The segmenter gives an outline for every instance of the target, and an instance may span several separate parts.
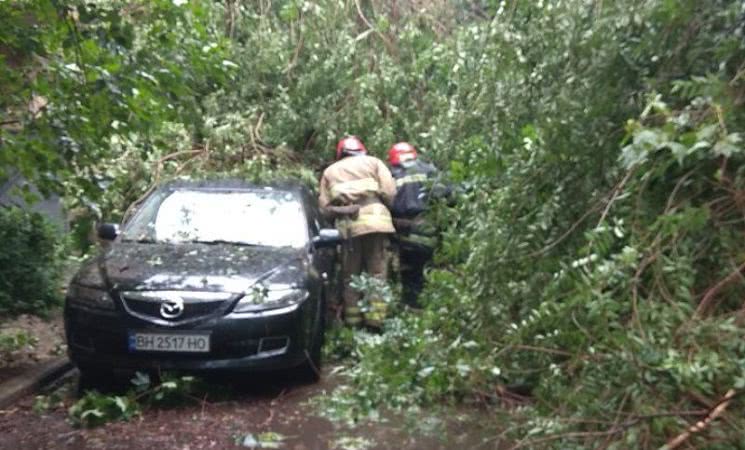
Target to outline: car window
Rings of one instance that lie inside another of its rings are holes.
[[[123,240],[177,243],[185,242],[228,243],[279,247],[283,246],[302,247],[307,243],[308,235],[305,216],[299,199],[293,193],[276,191],[242,191],[181,189],[161,197],[156,207],[150,205],[134,216],[123,232]]]

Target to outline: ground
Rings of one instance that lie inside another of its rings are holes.
[[[72,427],[66,411],[76,399],[74,373],[51,389],[62,393],[60,402],[42,413],[38,409],[38,401],[33,394],[0,413],[0,449],[24,450],[53,448],[58,449],[171,449],[188,450],[244,448],[273,448],[260,446],[262,433],[274,433],[285,438],[278,448],[296,450],[331,449],[443,449],[456,447],[477,448],[484,431],[473,422],[455,414],[438,429],[431,429],[428,433],[410,428],[405,421],[391,418],[349,428],[320,417],[313,399],[331,391],[341,380],[327,369],[320,383],[299,385],[288,373],[214,379],[210,383],[225,383],[232,395],[213,401],[208,397],[173,409],[152,408],[129,422],[113,422],[97,428],[83,429]],[[495,448],[489,444],[482,448]]]
[[[64,330],[62,323],[62,313],[59,309],[51,312],[49,317],[45,319],[25,314],[11,320],[1,320],[0,325],[0,333],[14,335],[21,332],[33,338],[32,345],[25,345],[21,348],[7,355],[0,356],[0,383],[46,360],[65,354]]]
[[[324,418],[318,401],[345,381],[333,370],[345,362],[328,363],[321,381],[309,384],[297,381],[291,372],[284,372],[250,375],[231,374],[206,378],[208,389],[190,402],[174,408],[151,408],[128,422],[113,422],[97,428],[86,429],[73,427],[67,411],[79,398],[77,372],[73,371],[39,393],[30,395],[0,412],[0,450],[63,449],[138,449],[184,450],[247,448],[271,448],[261,433],[272,433],[285,438],[277,448],[295,450],[336,449],[360,450],[375,449],[398,449],[501,448],[492,442],[483,443],[481,438],[494,432],[480,425],[484,413],[472,410],[465,414],[452,411],[424,416],[422,412],[395,416],[390,414],[379,420],[348,426]],[[24,331],[36,337],[36,344],[13,353],[12,360],[3,361],[0,367],[0,383],[47,359],[64,354],[64,337],[61,314],[58,310],[46,320],[24,315],[2,324],[3,332]],[[127,389],[127,379],[123,379],[118,394]]]

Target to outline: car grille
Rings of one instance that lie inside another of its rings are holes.
[[[237,298],[236,294],[217,292],[185,291],[128,291],[120,293],[122,303],[127,313],[135,317],[155,324],[169,326],[177,326],[195,322],[225,314],[227,310]]]

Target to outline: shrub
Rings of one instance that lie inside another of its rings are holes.
[[[59,253],[58,251],[59,237],[54,225],[40,214],[26,211],[16,207],[1,207],[0,212],[0,240],[3,244],[3,249],[0,253],[0,314],[13,316],[24,313],[43,315],[53,306],[60,304],[61,296],[58,290],[60,275]]]

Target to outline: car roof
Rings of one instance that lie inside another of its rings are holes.
[[[237,179],[192,180],[180,179],[166,182],[159,188],[163,190],[186,189],[226,189],[249,190],[275,190],[285,192],[292,192],[302,194],[306,194],[310,191],[306,186],[299,181],[293,180],[287,180],[268,183],[253,183],[245,180]]]

